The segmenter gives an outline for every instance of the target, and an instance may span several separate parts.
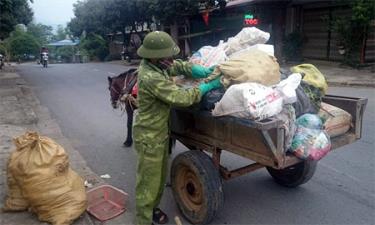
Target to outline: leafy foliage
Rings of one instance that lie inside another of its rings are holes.
[[[24,31],[22,29],[16,28],[16,30],[11,33],[9,38],[6,41],[9,50],[12,57],[12,58],[16,58],[25,55],[37,55],[39,52],[40,45],[36,38],[32,35],[31,34]]]
[[[39,23],[38,24],[34,23],[30,23],[27,27],[27,32],[33,36],[37,39],[40,45],[45,45],[51,41],[53,36],[52,30],[54,29],[50,26]]]
[[[74,54],[74,47],[72,46],[64,46],[57,48],[55,52],[55,55],[60,56],[63,61],[68,62],[69,62],[72,57]]]
[[[55,41],[59,41],[67,39],[67,37],[70,37],[71,33],[68,27],[64,27],[63,25],[58,25],[57,29],[56,34],[52,36],[52,40]]]
[[[108,50],[106,41],[99,35],[95,34],[90,34],[84,39],[83,39],[80,45],[80,47],[86,51],[91,59],[95,59],[104,60],[105,58],[108,54]]]
[[[20,24],[24,24],[26,25],[32,21],[33,15],[32,9],[30,7],[28,3],[28,0],[0,0],[0,39],[4,39],[8,37],[10,33],[10,32],[14,30],[15,25]]]
[[[363,0],[354,0],[349,2],[352,10],[352,16],[348,18],[346,17],[340,17],[334,18],[332,24],[331,29],[336,32],[337,32],[339,36],[338,41],[339,45],[345,49],[344,59],[343,63],[353,66],[358,66],[361,62],[363,58],[361,55],[361,47],[370,31],[370,27],[371,21],[375,19],[375,1]],[[347,3],[347,1],[342,0],[338,2],[343,1]]]
[[[80,1],[74,5],[74,11],[75,17],[70,21],[68,26],[74,35],[78,37],[81,35],[84,30],[88,33],[95,33],[103,36],[111,32],[124,31],[128,27],[132,27],[133,31],[139,25],[143,25],[145,22],[149,24],[155,19],[161,21],[161,24],[168,25],[177,21],[182,17],[185,16],[198,14],[203,5],[205,7],[224,7],[227,1],[223,0],[152,0],[108,0],[104,1],[100,0],[88,0],[84,1]]]
[[[91,58],[95,56],[102,60],[108,51],[107,48],[101,47],[104,42],[103,37],[110,33],[114,33],[121,32],[123,36],[123,42],[125,46],[130,46],[130,41],[131,33],[125,31],[130,29],[132,33],[137,31],[140,27],[143,31],[144,25],[149,25],[154,22],[159,21],[165,25],[175,24],[175,21],[185,21],[180,19],[186,16],[198,14],[202,7],[210,7],[225,6],[225,0],[135,0],[86,0],[77,2],[74,6],[74,17],[68,24],[69,29],[75,37],[84,37],[87,33],[87,37],[82,40],[81,45],[89,54]]]
[[[75,17],[68,24],[68,26],[73,35],[77,37],[81,36],[82,32],[85,31],[88,33],[94,33],[102,35],[106,35],[108,28],[104,26],[105,12],[105,6],[108,4],[107,1],[95,0],[88,0],[86,1],[80,1],[74,4],[74,11]]]

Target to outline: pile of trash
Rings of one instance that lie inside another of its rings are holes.
[[[329,152],[331,147],[330,138],[343,134],[351,127],[351,115],[343,110],[322,102],[322,98],[326,94],[328,87],[324,76],[313,64],[302,64],[291,67],[289,71],[282,71],[274,55],[274,46],[266,44],[271,35],[254,27],[242,29],[236,36],[229,38],[227,42],[221,41],[217,47],[205,46],[200,49],[190,58],[190,62],[207,67],[215,66],[214,70],[204,81],[209,81],[220,77],[223,88],[214,90],[203,96],[200,106],[201,110],[210,110],[213,116],[229,116],[258,121],[270,119],[277,119],[282,121],[285,132],[285,149],[302,159],[308,159],[319,160]],[[190,87],[196,85],[185,80],[185,84]],[[183,77],[178,80],[183,84]]]

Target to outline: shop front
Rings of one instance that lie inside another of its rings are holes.
[[[215,10],[205,15],[203,13],[190,19],[190,34],[188,35],[180,36],[180,39],[187,39],[191,45],[191,49],[193,52],[198,50],[201,46],[209,45],[214,46],[219,44],[220,40],[227,41],[227,39],[235,35],[245,27],[255,27],[271,34],[271,38],[267,43],[275,46],[275,56],[281,56],[282,38],[284,34],[286,4],[282,1],[254,1],[237,1],[229,2],[224,10]]]

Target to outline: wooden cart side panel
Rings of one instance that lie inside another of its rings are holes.
[[[196,133],[188,133],[182,134],[172,133],[172,137],[178,140],[186,146],[193,145],[204,150],[211,152],[215,151],[216,148],[222,149],[251,160],[260,163],[264,165],[273,167],[277,167],[278,162],[276,161],[274,157],[270,157],[263,154],[258,153],[250,149],[241,147],[227,143],[223,141],[200,135]]]
[[[265,140],[261,130],[254,129],[250,129],[247,127],[235,124],[233,124],[232,127],[231,138],[229,143],[234,146],[256,152],[269,158],[274,158],[272,151]],[[273,142],[273,143],[277,143],[277,137],[275,129],[274,128],[270,134],[271,138]]]
[[[360,140],[362,133],[362,125],[363,117],[365,109],[367,103],[367,99],[355,98],[346,97],[338,96],[328,95],[323,98],[323,102],[335,106],[344,110],[351,114],[353,126],[350,128],[349,132],[354,133],[356,134],[356,138]]]

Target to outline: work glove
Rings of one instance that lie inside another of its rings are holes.
[[[208,77],[208,75],[212,73],[215,68],[215,66],[209,67],[209,68],[202,66],[198,64],[194,64],[192,67],[192,77],[196,79],[200,78],[204,78]]]
[[[207,83],[204,82],[200,84],[198,88],[199,88],[201,95],[202,96],[203,96],[210,91],[214,89],[217,89],[222,87],[222,85],[220,81],[221,76]]]

